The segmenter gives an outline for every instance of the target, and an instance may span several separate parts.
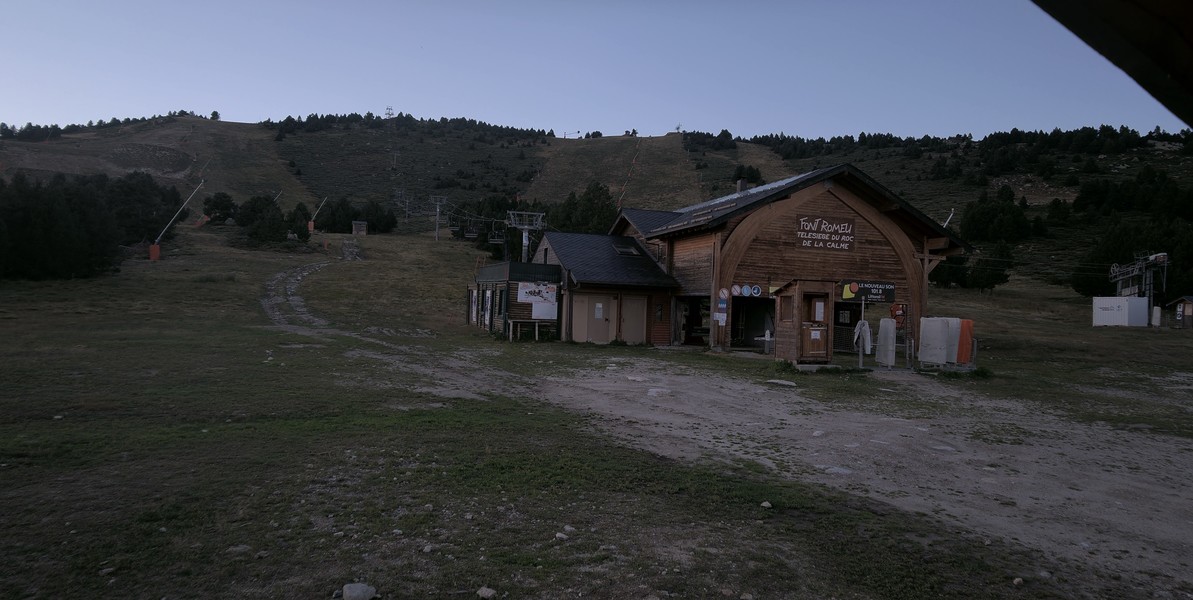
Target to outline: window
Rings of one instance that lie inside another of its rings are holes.
[[[628,256],[636,256],[641,255],[636,244],[620,242],[615,242],[613,246],[615,250],[619,255]]]
[[[780,319],[783,321],[792,321],[794,318],[794,296],[780,296],[779,300],[780,306]]]

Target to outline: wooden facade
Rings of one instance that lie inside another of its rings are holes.
[[[927,312],[927,274],[946,257],[969,248],[961,240],[850,165],[842,165],[798,176],[675,211],[670,223],[639,233],[649,243],[665,243],[666,270],[680,284],[673,297],[674,326],[671,332],[671,342],[706,344],[713,348],[761,347],[773,341],[775,357],[796,362],[821,362],[831,360],[834,336],[857,321],[866,301],[866,310],[901,311],[909,328]],[[635,228],[632,219],[620,219],[611,233],[632,236]]]

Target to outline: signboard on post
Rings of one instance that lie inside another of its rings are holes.
[[[532,304],[532,319],[555,319],[557,315],[557,284],[524,282],[518,282],[518,302]]]
[[[842,301],[856,301],[892,303],[895,299],[895,284],[891,282],[854,280],[845,280],[840,282],[841,296]]]

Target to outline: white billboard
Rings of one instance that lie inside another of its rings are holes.
[[[532,319],[554,320],[557,316],[557,285],[553,284],[524,282],[518,282],[518,302],[532,304]]]

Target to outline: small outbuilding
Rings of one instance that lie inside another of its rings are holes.
[[[1171,325],[1176,328],[1189,329],[1193,329],[1193,296],[1182,296],[1171,302],[1166,306],[1172,311],[1172,318]]]
[[[514,340],[532,332],[536,339],[558,339],[559,327],[559,288],[561,270],[558,265],[504,262],[479,268],[468,293],[469,300],[467,323]]]
[[[545,266],[557,265],[562,273],[561,296],[561,339],[581,342],[606,343],[618,341],[630,344],[666,345],[670,343],[671,294],[678,286],[676,280],[664,271],[639,241],[633,237],[575,233],[547,232],[536,250],[533,261]]]

